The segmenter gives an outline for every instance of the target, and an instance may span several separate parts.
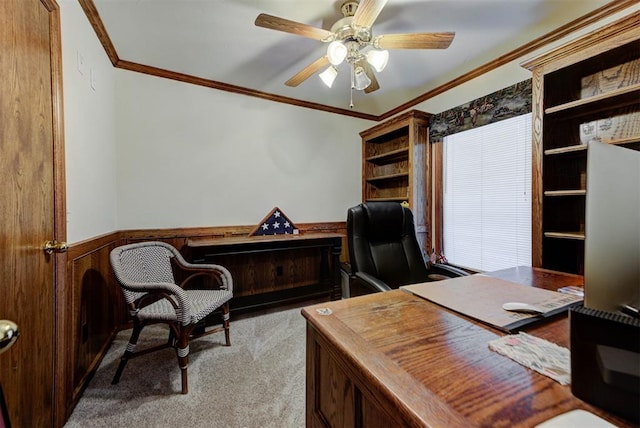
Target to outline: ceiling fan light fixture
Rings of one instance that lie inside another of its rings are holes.
[[[368,87],[371,83],[370,78],[366,74],[363,67],[359,66],[354,69],[353,73],[354,79],[354,88],[358,90],[363,90]]]
[[[337,77],[338,71],[335,66],[330,66],[323,72],[318,75],[327,87],[331,88],[333,83]]]
[[[254,23],[258,27],[284,32],[320,41],[327,44],[326,53],[285,82],[286,86],[295,87],[330,64],[320,75],[325,85],[331,88],[337,76],[339,65],[346,61],[349,73],[351,100],[350,106],[353,107],[353,90],[361,90],[368,94],[378,90],[380,86],[376,76],[385,69],[389,59],[388,49],[447,49],[455,36],[455,32],[412,33],[373,35],[372,26],[388,0],[338,0],[342,2],[341,11],[344,17],[335,21],[329,30],[263,13],[259,14]]]
[[[337,66],[343,62],[347,55],[347,47],[340,41],[337,40],[330,43],[327,49],[327,57],[332,65]]]
[[[367,61],[378,73],[384,70],[388,62],[389,54],[388,50],[374,50],[367,51],[366,56]]]

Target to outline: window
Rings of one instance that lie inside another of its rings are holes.
[[[531,113],[444,137],[443,158],[444,177],[443,190],[443,251],[449,262],[456,265],[484,271],[496,270],[521,265],[531,266]]]

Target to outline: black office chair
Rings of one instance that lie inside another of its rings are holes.
[[[416,238],[413,215],[410,209],[396,202],[367,202],[348,209],[347,222],[348,245],[350,260],[349,290],[342,291],[346,296],[394,289],[404,285],[469,275],[467,272],[448,265],[425,261]]]

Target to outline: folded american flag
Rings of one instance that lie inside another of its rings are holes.
[[[256,227],[249,235],[251,236],[270,235],[289,234],[293,234],[296,229],[295,226],[279,208],[275,207]]]

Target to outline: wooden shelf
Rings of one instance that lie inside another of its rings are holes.
[[[596,112],[610,108],[614,106],[618,108],[626,105],[637,104],[640,96],[640,83],[621,88],[613,91],[577,100],[551,107],[545,109],[545,114],[549,115],[553,114],[566,113],[572,115],[592,114]]]
[[[408,148],[401,148],[384,153],[373,156],[367,157],[365,161],[376,163],[382,163],[391,162],[397,160],[408,159],[409,153]]]
[[[368,198],[367,201],[369,201],[376,202],[376,201],[380,202],[389,201],[393,201],[400,202],[407,201],[408,198],[404,197],[386,197],[384,198]]]
[[[578,144],[580,145],[575,145],[544,150],[544,155],[559,155],[569,153],[575,153],[588,150],[588,144]],[[601,142],[614,145],[630,145],[636,143],[640,143],[640,136],[634,136],[632,137],[622,138],[618,139],[606,140]]]
[[[581,145],[576,145],[557,148],[544,150],[544,154],[547,155],[556,155],[561,154],[578,152],[587,150],[588,145],[579,144]]]
[[[406,178],[410,175],[409,174],[408,172],[402,172],[400,173],[390,174],[382,176],[372,177],[367,178],[366,181],[369,182],[376,182],[392,180],[396,180],[400,178]]]
[[[560,196],[582,196],[586,195],[586,190],[582,189],[576,189],[574,190],[563,190],[545,191],[543,195],[553,197]]]
[[[636,136],[632,137],[617,139],[607,141],[603,141],[609,144],[616,145],[624,145],[636,143],[640,142],[640,136]]]
[[[579,240],[583,241],[585,240],[585,236],[583,232],[544,232],[544,236],[548,238],[566,239],[575,240]]]

